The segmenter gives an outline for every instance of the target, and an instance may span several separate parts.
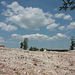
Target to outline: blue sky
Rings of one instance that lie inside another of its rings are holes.
[[[0,0],[0,44],[2,44],[9,48],[19,48],[20,46],[19,42],[23,41],[24,38],[28,38],[28,44],[30,49],[31,46],[39,48],[57,49],[63,48],[64,49],[69,49],[70,43],[70,36],[75,36],[75,10],[69,11],[71,10],[67,10],[66,12],[62,10],[63,11],[59,11],[59,7],[62,6],[62,0],[4,0],[6,1]]]

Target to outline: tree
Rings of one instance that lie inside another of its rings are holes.
[[[71,44],[70,49],[73,50],[75,46],[75,42],[74,39],[75,41],[74,36],[72,36],[71,39]]]
[[[33,47],[29,47],[31,48],[28,50],[33,51]]]
[[[71,45],[70,48],[72,50],[75,48]]]
[[[28,48],[28,38],[25,38],[23,42],[20,43],[21,46],[19,47],[22,48],[25,50]]]
[[[30,49],[28,50],[33,51],[38,51],[39,49],[35,47],[30,47]]]
[[[38,51],[39,49],[35,47],[34,48],[33,47],[34,51]]]
[[[41,47],[40,51],[44,51],[43,47],[42,49]]]
[[[70,10],[74,10],[75,8],[75,0],[61,0],[63,1],[63,5],[64,6],[60,7],[59,11],[63,9],[64,10],[66,11],[69,7]]]

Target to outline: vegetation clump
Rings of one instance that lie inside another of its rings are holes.
[[[67,9],[74,10],[75,8],[75,0],[61,0],[63,1],[63,5],[64,6],[60,7],[59,11],[62,10],[62,9],[66,11]]]
[[[30,49],[28,50],[33,51],[38,51],[39,49],[35,47],[30,47]]]

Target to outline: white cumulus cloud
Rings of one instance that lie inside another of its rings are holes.
[[[7,7],[12,9],[14,13],[19,14],[17,13],[22,13],[24,11],[24,7],[21,6],[17,3],[19,2],[14,1],[16,2],[12,2],[12,4],[8,5],[7,6]]]
[[[66,20],[72,20],[72,19],[71,15],[64,15],[63,19],[64,18]]]
[[[17,30],[17,27],[16,27],[12,25],[7,25],[6,23],[0,22],[0,27],[2,30],[9,31],[13,31]]]
[[[57,33],[56,36],[53,36],[58,39],[66,38],[67,37],[68,39],[67,35],[59,33]]]
[[[59,24],[54,23],[47,26],[47,28],[48,30],[53,31],[54,31],[56,27],[58,27]]]
[[[37,40],[41,41],[50,40],[54,40],[59,39],[68,38],[68,36],[64,34],[58,33],[54,36],[51,37],[43,34],[36,33],[36,34],[25,35],[13,34],[10,36],[16,39],[22,39],[27,38],[31,40]]]
[[[57,11],[57,8],[53,9],[56,11]]]
[[[7,16],[6,21],[9,22],[13,22],[13,23],[18,25],[22,28],[34,30],[39,30],[40,28],[40,27],[48,25],[56,21],[53,19],[52,18],[53,15],[49,13],[44,13],[42,9],[38,8],[26,7],[25,9],[22,5],[21,7],[16,1],[12,3],[13,4],[7,5],[7,7],[8,8],[4,13],[3,11],[4,16]]]
[[[7,16],[13,16],[14,13],[10,11],[12,10],[8,9],[7,10],[3,10],[2,15],[9,17]]]
[[[2,3],[5,7],[7,4],[5,1],[1,1],[1,5]]]
[[[67,26],[67,29],[75,29],[75,22],[71,22],[70,25]]]
[[[65,20],[72,20],[72,19],[71,15],[66,15],[63,13],[57,13],[53,16],[56,18],[63,18]]]
[[[60,13],[59,15],[58,13],[53,16],[56,18],[62,18],[64,15],[64,13]]]
[[[64,30],[65,28],[65,26],[61,26],[60,25],[59,30]]]

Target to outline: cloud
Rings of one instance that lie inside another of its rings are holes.
[[[63,19],[64,18],[66,20],[72,20],[72,17],[69,15],[64,15]]]
[[[14,13],[10,11],[12,10],[8,9],[7,10],[3,10],[2,15],[9,17],[7,16],[13,16]]]
[[[26,7],[25,9],[24,7],[19,5],[17,2],[13,2],[12,4],[8,5],[7,6],[8,9],[4,12],[3,11],[4,16],[7,16],[6,21],[9,22],[13,22],[15,24],[19,25],[21,28],[35,30],[39,30],[40,28],[40,27],[48,25],[56,21],[53,19],[52,18],[53,15],[49,13],[44,13],[42,9],[38,8]]]
[[[16,1],[14,3],[13,1],[11,5],[7,5],[8,8],[11,8],[14,13],[19,14],[17,13],[22,13],[24,11],[24,7],[20,6]]]
[[[58,13],[53,16],[56,18],[62,18],[64,15],[64,13],[60,13],[59,15]]]
[[[25,35],[13,34],[12,33],[11,37],[15,37],[17,39],[22,39],[27,38],[31,40],[48,40],[49,38],[47,35],[39,34],[38,33],[36,34]]]
[[[75,29],[75,22],[71,22],[70,25],[67,26],[67,29]]]
[[[54,23],[47,26],[47,28],[48,30],[53,31],[54,31],[56,27],[58,27],[59,24]]]
[[[61,26],[60,25],[59,30],[64,30],[65,28],[65,26]]]
[[[50,38],[53,38],[50,40],[57,40],[58,39],[59,40],[65,38],[69,39],[69,38],[66,34],[58,33],[54,36]]]
[[[63,13],[58,14],[58,13],[53,16],[56,18],[63,18],[65,20],[72,20],[72,19],[71,15],[66,15]]]
[[[0,36],[0,43],[3,43],[4,41],[3,37]]]
[[[50,37],[46,35],[37,33],[37,34],[24,35],[14,34],[13,34],[10,36],[16,39],[21,39],[28,38],[30,40],[37,40],[41,41],[54,40],[59,39],[68,38],[68,36],[64,34],[58,33],[57,32],[56,36]]]
[[[1,4],[5,6],[8,4],[4,1],[1,1]]]
[[[53,9],[56,11],[57,11],[57,8]]]
[[[68,38],[68,36],[64,34],[58,33],[57,32],[56,36],[52,36],[57,39]]]
[[[12,25],[8,25],[2,22],[0,22],[0,28],[2,28],[2,30],[9,31],[13,31],[17,30],[17,27],[16,27]]]

